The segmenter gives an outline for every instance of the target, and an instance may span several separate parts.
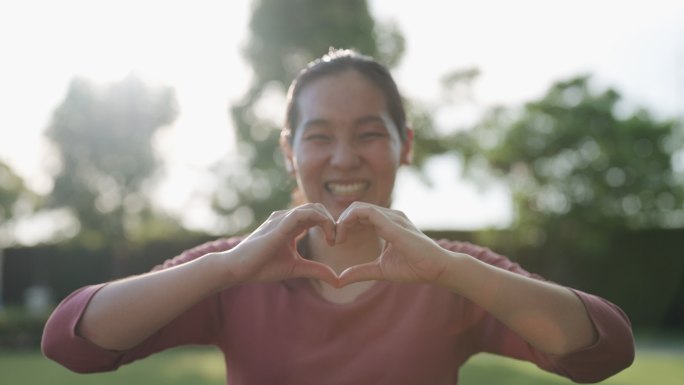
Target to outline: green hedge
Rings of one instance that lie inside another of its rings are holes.
[[[684,330],[684,229],[640,231],[606,235],[603,249],[583,250],[577,245],[548,242],[543,247],[531,248],[520,247],[514,235],[505,231],[481,232],[426,231],[431,237],[470,241],[485,245],[519,263],[528,270],[542,275],[553,281],[603,296],[623,308],[637,328]],[[193,236],[128,246],[129,256],[125,261],[114,261],[109,250],[92,250],[72,244],[46,245],[38,247],[6,249],[5,254],[3,295],[5,304],[21,306],[25,290],[32,285],[44,285],[51,288],[57,302],[79,287],[128,275],[141,273],[186,249],[209,240],[206,236]],[[28,329],[37,327],[30,326],[33,321],[26,320]],[[8,329],[15,326],[3,326]]]
[[[47,319],[48,314],[40,315],[34,315],[19,307],[11,307],[0,310],[0,350],[5,349],[34,349],[40,346],[43,327]]]

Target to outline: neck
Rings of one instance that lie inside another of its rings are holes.
[[[349,232],[347,240],[343,243],[332,246],[328,245],[322,232],[317,228],[310,228],[307,239],[308,253],[307,257],[311,259],[325,264],[329,266],[338,274],[352,266],[373,261],[379,256],[384,245],[384,241],[373,232],[364,226],[355,229]]]

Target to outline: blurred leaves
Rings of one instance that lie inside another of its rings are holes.
[[[17,220],[28,216],[37,208],[40,203],[39,197],[27,187],[21,177],[16,174],[9,166],[0,161],[0,248],[8,245],[13,242],[13,237],[9,228],[11,224]]]
[[[152,217],[149,199],[149,184],[159,164],[152,146],[152,139],[159,129],[174,121],[177,111],[175,96],[170,88],[149,85],[134,76],[130,76],[122,81],[105,85],[98,85],[84,79],[75,79],[71,82],[66,97],[56,109],[46,133],[59,154],[60,168],[55,177],[53,189],[48,202],[50,207],[69,207],[80,223],[80,238],[96,247],[101,244],[123,244],[127,238],[141,228],[141,222]]]
[[[23,181],[19,176],[15,174],[11,168],[4,163],[0,161],[0,223],[4,223],[12,217],[14,212],[14,207],[21,197],[26,191]]]
[[[682,148],[680,124],[672,120],[657,120],[643,109],[627,114],[621,108],[619,92],[611,89],[599,91],[592,89],[589,76],[580,76],[553,84],[541,99],[527,103],[521,110],[499,107],[490,109],[479,123],[469,132],[468,148],[462,151],[470,171],[485,168],[506,181],[512,190],[515,207],[515,230],[521,241],[536,244],[544,243],[552,236],[557,241],[563,240],[582,243],[591,248],[601,247],[607,232],[656,228],[681,227],[684,223],[684,191],[681,177],[673,169],[673,157],[677,149]]]
[[[365,54],[376,57],[390,66],[397,63],[404,49],[404,41],[396,26],[376,24],[369,11],[367,1],[363,0],[336,1],[332,0],[255,0],[249,27],[250,32],[248,45],[245,50],[245,57],[255,71],[255,86],[260,90],[267,82],[276,81],[285,87],[307,63],[326,52],[332,46],[338,48],[353,48]]]
[[[366,0],[335,1],[331,0],[261,0],[255,2],[249,26],[249,40],[244,52],[246,59],[254,71],[250,88],[241,100],[230,108],[237,137],[238,153],[216,166],[216,174],[223,183],[215,194],[214,207],[225,219],[226,233],[235,233],[262,221],[272,212],[286,207],[291,200],[290,195],[294,185],[285,171],[278,141],[284,118],[282,114],[287,87],[297,74],[308,62],[328,52],[329,48],[352,48],[364,54],[372,56],[390,66],[399,62],[404,50],[404,39],[395,24],[377,24],[370,14]]]
[[[415,132],[414,166],[421,170],[430,158],[442,154],[456,154],[465,164],[466,175],[475,180],[494,177],[508,182],[515,202],[514,230],[521,241],[536,245],[547,241],[551,234],[597,246],[602,230],[674,227],[684,225],[682,180],[673,167],[672,158],[682,145],[681,127],[676,121],[656,120],[645,109],[626,114],[619,93],[613,90],[594,91],[587,75],[552,84],[545,96],[520,108],[490,107],[472,126],[444,130],[436,121],[435,108],[414,100],[405,100],[410,123]],[[284,170],[278,143],[287,86],[305,64],[334,47],[354,48],[392,67],[400,61],[406,44],[396,24],[375,22],[365,1],[301,0],[255,0],[244,55],[254,72],[247,93],[230,108],[237,139],[237,152],[216,165],[214,171],[219,183],[212,204],[225,220],[225,227],[216,231],[229,234],[243,231],[289,203],[293,182]],[[56,111],[48,131],[60,154],[61,164],[50,200],[52,207],[71,207],[81,223],[82,237],[96,244],[105,236],[123,240],[142,227],[161,233],[174,226],[168,222],[147,227],[156,218],[149,205],[149,185],[158,166],[150,141],[159,128],[171,123],[177,114],[172,90],[149,86],[133,77],[104,88],[76,78],[63,102]],[[443,75],[445,102],[472,100],[472,86],[480,74],[477,68],[464,68]]]

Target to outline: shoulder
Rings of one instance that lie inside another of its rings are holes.
[[[153,270],[165,269],[188,262],[209,253],[225,251],[233,248],[241,242],[244,238],[244,236],[235,236],[237,237],[222,238],[204,243],[184,251],[178,255],[165,261],[161,264],[155,267]]]

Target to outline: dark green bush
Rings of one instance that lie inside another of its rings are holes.
[[[20,307],[11,307],[0,311],[0,350],[17,349],[35,349],[39,348],[44,325],[49,315],[47,314],[35,315]]]

